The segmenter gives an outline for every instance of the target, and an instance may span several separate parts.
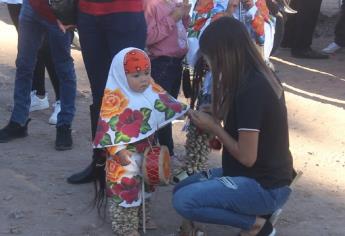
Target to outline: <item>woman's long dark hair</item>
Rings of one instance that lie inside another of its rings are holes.
[[[238,92],[246,73],[253,68],[262,73],[267,80],[278,97],[282,95],[283,89],[273,73],[266,65],[249,35],[243,23],[231,17],[222,17],[209,25],[202,34],[200,40],[200,50],[211,68],[213,79],[212,104],[213,114],[222,121],[226,121],[227,115],[232,108],[234,97]]]

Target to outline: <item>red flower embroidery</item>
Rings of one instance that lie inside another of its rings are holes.
[[[203,26],[204,26],[207,20],[207,18],[200,18],[196,20],[193,26],[193,30],[198,31],[200,31]]]
[[[214,5],[213,0],[202,0],[200,1],[199,1],[197,5],[195,11],[196,9],[197,13],[202,14],[207,13],[213,9]]]
[[[94,140],[94,145],[97,146],[100,142],[109,129],[109,127],[108,123],[101,119],[98,121],[97,128]]]
[[[134,111],[129,108],[127,108],[123,113],[119,115],[119,120],[116,126],[117,131],[119,131],[126,135],[130,137],[138,137],[138,136],[140,132],[140,128],[143,122],[144,117],[142,113],[140,111],[134,110]]]
[[[139,199],[139,190],[140,192],[139,184],[141,183],[134,178],[123,177],[121,181],[121,183],[112,185],[112,187],[108,189],[107,190],[107,196],[110,197],[115,196],[113,195],[118,196],[123,200],[130,204]]]
[[[170,95],[166,94],[159,94],[160,101],[161,100],[164,104],[164,105],[172,110],[177,113],[180,113],[182,110],[182,105],[171,97]]]

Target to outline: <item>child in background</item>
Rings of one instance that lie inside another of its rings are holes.
[[[103,98],[96,134],[93,143],[95,148],[106,148],[107,152],[106,161],[106,192],[108,199],[108,207],[112,223],[112,229],[116,235],[131,236],[135,236],[139,235],[138,231],[139,225],[139,209],[142,202],[142,175],[141,166],[145,149],[151,146],[151,138],[155,131],[181,116],[187,111],[187,106],[178,102],[159,86],[153,82],[151,75],[151,66],[149,58],[144,51],[134,48],[126,48],[118,53],[113,60],[110,70]],[[104,192],[101,186],[100,193]]]
[[[189,24],[190,19],[189,17],[190,5],[187,0],[180,2],[176,0],[146,0],[144,3],[144,9],[147,26],[147,48],[152,64],[152,76],[155,82],[161,86],[170,94],[175,98],[177,98],[180,88],[182,73],[182,61],[188,49],[187,46],[187,35],[186,30]],[[172,137],[172,130],[171,123],[158,132],[158,139],[160,144],[168,147],[170,155],[174,156],[174,145]]]

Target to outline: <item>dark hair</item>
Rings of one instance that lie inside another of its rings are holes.
[[[271,70],[267,66],[249,35],[246,28],[242,22],[230,17],[222,17],[209,25],[202,34],[200,40],[200,50],[211,68],[213,79],[212,104],[213,114],[219,119],[225,121],[228,113],[232,108],[233,100],[245,78],[244,74],[253,69],[255,69],[264,75],[267,80],[279,98],[282,94],[282,87]]]

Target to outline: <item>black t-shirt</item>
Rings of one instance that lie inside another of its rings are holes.
[[[223,176],[244,176],[252,178],[258,182],[265,188],[275,188],[287,185],[291,183],[293,172],[292,156],[289,150],[288,125],[287,122],[287,113],[284,96],[278,97],[273,90],[269,83],[262,74],[253,69],[248,75],[245,80],[234,100],[234,105],[226,123],[225,129],[234,139],[238,140],[239,131],[244,130],[253,130],[259,132],[259,138],[257,159],[254,165],[249,168],[243,165],[239,162],[224,148],[222,158]]]

